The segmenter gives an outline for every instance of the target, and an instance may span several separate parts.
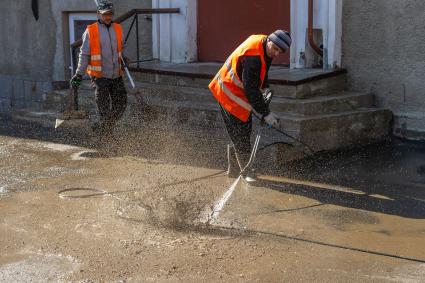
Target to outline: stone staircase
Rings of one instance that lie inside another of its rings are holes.
[[[270,108],[280,117],[280,129],[302,141],[315,151],[333,150],[383,141],[389,138],[392,113],[388,110],[374,107],[374,98],[372,94],[346,91],[346,71],[325,72],[314,70],[281,70],[285,75],[279,74],[279,71],[272,68],[269,75],[270,87],[275,94]],[[214,72],[204,73],[176,72],[152,70],[133,70],[133,75],[137,85],[136,89],[127,88],[129,92],[127,113],[120,123],[127,127],[139,127],[143,124],[150,123],[166,127],[188,127],[192,130],[209,131],[214,138],[225,142],[227,137],[217,103],[207,87]],[[282,145],[272,147],[269,156],[274,158],[273,163],[302,157],[305,150],[302,145],[272,130],[265,130],[262,136],[262,144],[266,144],[281,141],[292,143],[291,147]],[[35,115],[47,117],[45,123],[53,125],[55,115],[63,104],[67,89],[49,94],[45,97],[43,109],[51,114],[42,116],[38,111]],[[81,108],[89,111],[91,121],[96,120],[96,108],[93,91],[86,81],[79,90],[79,99]],[[141,93],[144,101],[143,108],[134,94]],[[89,123],[85,122],[74,125],[78,128],[89,127]],[[255,125],[259,123],[254,119]]]
[[[374,98],[372,94],[353,92],[344,90],[346,83],[346,73],[343,71],[324,76],[322,74],[296,80],[286,80],[270,79],[270,88],[275,92],[271,107],[280,119],[280,128],[308,145],[316,151],[331,150],[373,143],[385,140],[389,137],[392,114],[389,110],[374,107]],[[220,130],[223,126],[217,103],[207,87],[210,81],[209,77],[205,75],[200,76],[167,72],[155,72],[143,71],[135,75],[139,91],[143,93],[146,103],[150,105],[157,118],[168,123],[180,125],[186,124]],[[266,143],[281,140],[291,141],[272,131],[267,131],[265,138]]]

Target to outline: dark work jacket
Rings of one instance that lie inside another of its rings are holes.
[[[261,70],[261,60],[260,56],[245,56],[241,57],[237,63],[237,73],[239,77],[242,80],[246,96],[249,102],[252,106],[256,112],[264,116],[268,115],[270,111],[265,103],[260,89],[269,87],[268,82],[268,73],[272,60],[272,59],[267,56],[266,51],[266,39],[263,44],[265,54],[264,54],[266,65],[266,73],[263,86],[261,84],[261,80],[260,76]]]

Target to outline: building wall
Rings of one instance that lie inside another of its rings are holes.
[[[197,0],[152,0],[152,8],[180,8],[180,14],[172,14],[154,15],[153,18],[152,32],[153,36],[153,57],[162,61],[177,63],[193,62],[197,60]]]
[[[53,55],[55,51],[55,45],[56,41],[54,32],[56,27],[50,7],[50,0],[40,0],[39,6],[48,8],[40,8],[39,14],[40,18],[37,23],[32,14],[30,1],[3,0],[0,12],[0,25],[4,31],[0,33],[0,47],[2,51],[0,53],[0,112],[6,112],[10,109],[12,105],[19,105],[21,100],[25,100],[25,96],[29,99],[36,99],[43,91],[49,87],[49,81],[52,76]]]
[[[348,69],[349,87],[354,90],[365,90],[374,93],[377,98],[377,105],[391,109],[394,113],[394,134],[411,139],[425,140],[425,38],[423,34],[425,23],[424,13],[425,9],[425,1],[421,0],[345,0],[343,8],[343,41],[342,45],[343,61],[343,67]]]
[[[320,37],[323,42],[324,50],[324,69],[339,67],[341,66],[341,22],[343,0],[315,0],[313,12],[313,28],[319,30],[321,33]],[[291,47],[291,68],[304,68],[309,66],[308,59],[317,56],[307,41],[308,13],[308,0],[291,0],[291,34],[293,39],[293,43]],[[319,45],[321,41],[316,40],[316,43]],[[302,53],[308,60],[303,59]]]
[[[42,100],[43,93],[52,91],[52,81],[64,81],[70,78],[69,65],[69,42],[68,12],[96,12],[95,0],[39,0],[39,20],[35,21],[31,8],[31,1],[2,0],[2,7],[0,11],[0,24],[5,32],[0,33],[0,46],[2,50],[0,54],[0,112],[8,112],[13,108],[21,108],[28,107],[37,108]],[[140,47],[142,59],[152,58],[152,35],[151,21],[140,15],[140,35],[143,40]],[[117,17],[134,8],[151,8],[151,0],[115,0]],[[130,57],[135,60],[135,42],[133,38],[129,41],[128,48]],[[124,30],[128,29],[129,21],[124,26]]]

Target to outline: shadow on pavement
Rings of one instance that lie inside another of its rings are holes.
[[[308,185],[285,184],[281,182],[267,181],[262,180],[261,184],[268,188],[287,193],[305,197],[319,201],[322,204],[329,204],[356,209],[358,209],[409,218],[420,219],[425,219],[425,201],[415,199],[408,196],[400,196],[397,198],[391,199],[378,195],[361,194],[356,188],[355,193],[341,191]],[[279,211],[273,211],[274,213]]]

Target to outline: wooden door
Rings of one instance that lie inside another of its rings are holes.
[[[216,61],[223,62],[237,46],[245,40],[250,34],[268,34],[277,29],[285,29],[290,31],[290,0],[198,0],[198,61]],[[289,65],[289,52],[272,63],[276,64],[282,64]]]

